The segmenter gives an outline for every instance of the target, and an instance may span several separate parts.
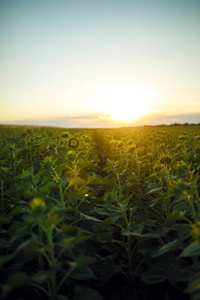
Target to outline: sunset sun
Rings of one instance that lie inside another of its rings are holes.
[[[129,85],[123,85],[119,86],[113,87],[104,92],[101,96],[99,100],[100,105],[103,112],[110,116],[110,119],[118,121],[130,122],[136,120],[141,117],[149,113],[150,108],[153,103],[153,97],[151,93],[140,87]]]

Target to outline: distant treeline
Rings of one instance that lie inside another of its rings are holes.
[[[118,127],[121,128],[129,128],[146,127],[178,127],[182,126],[180,127],[186,126],[184,127],[191,126],[200,126],[200,123],[174,123],[170,124],[166,124],[150,125],[145,124],[145,125],[126,126]],[[19,127],[27,127],[44,128],[61,128],[61,127],[53,126],[34,125],[22,124],[0,124],[0,127],[14,127],[12,128]],[[68,128],[66,127],[62,127],[63,128]],[[77,127],[76,129],[78,129]]]
[[[200,123],[182,123],[184,124],[180,123],[171,123],[173,124],[165,125],[167,124],[152,125],[143,125],[143,127],[163,127],[178,126],[176,127],[181,126],[200,126]]]

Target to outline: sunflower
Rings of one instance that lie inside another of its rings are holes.
[[[79,142],[77,138],[70,138],[69,141],[69,146],[72,148],[77,148],[79,146]]]
[[[61,137],[66,139],[67,138],[69,137],[69,133],[67,132],[65,132],[61,134]]]
[[[198,222],[194,225],[193,225],[192,229],[192,233],[195,239],[199,242],[200,242],[200,222]]]
[[[37,217],[35,218],[41,217],[43,216],[46,209],[46,206],[44,200],[40,199],[42,198],[37,197],[35,198],[31,201],[28,204],[28,210],[29,214],[33,217]]]
[[[89,137],[85,137],[85,142],[90,142],[90,138]]]

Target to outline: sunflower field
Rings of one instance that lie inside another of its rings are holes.
[[[200,126],[154,127],[107,129],[73,129],[34,127],[18,127],[0,126],[0,299],[35,300],[39,299],[62,300],[141,300],[200,299]]]

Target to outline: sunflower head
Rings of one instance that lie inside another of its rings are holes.
[[[161,155],[160,160],[161,164],[169,165],[171,163],[172,159],[170,155],[164,154],[166,155]]]
[[[90,142],[90,138],[89,137],[85,137],[85,142],[88,142],[86,143]]]
[[[40,199],[42,198],[36,197],[38,198],[34,198],[33,200],[29,202],[28,206],[28,210],[29,214],[33,217],[39,217],[43,216],[44,213],[46,209],[46,206],[44,200]]]
[[[183,141],[187,139],[187,135],[182,135],[178,137],[178,139],[179,141]]]
[[[192,230],[192,234],[196,241],[200,242],[200,222],[197,222],[194,226],[193,224]]]
[[[26,132],[28,135],[32,135],[33,133],[33,132],[32,128],[28,128],[27,127]]]
[[[200,141],[200,136],[197,136],[195,137],[197,141]]]
[[[69,146],[72,148],[77,148],[79,146],[79,142],[77,138],[70,138],[69,141]]]
[[[27,136],[27,132],[23,132],[22,135],[22,137],[26,137]]]
[[[73,160],[74,160],[76,155],[75,154],[73,150],[69,150],[67,153],[67,155],[68,159]]]
[[[61,136],[61,137],[66,139],[67,138],[69,137],[69,133],[67,132],[63,132]]]

